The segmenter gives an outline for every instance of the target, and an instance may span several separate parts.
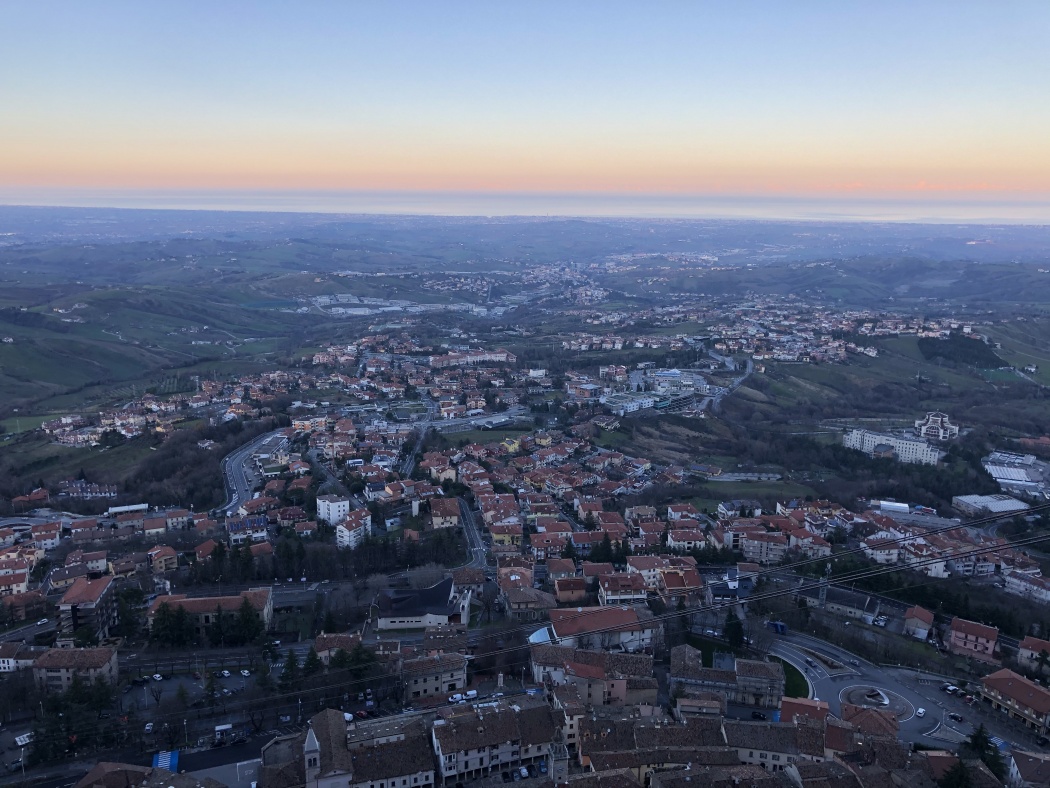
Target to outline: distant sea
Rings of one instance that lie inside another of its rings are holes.
[[[0,186],[0,205],[14,205],[314,213],[457,216],[549,216],[838,221],[940,223],[1050,224],[1050,198],[1029,200],[927,199],[874,199],[844,196],[838,198],[580,193],[523,193],[372,191],[187,191],[18,189]]]

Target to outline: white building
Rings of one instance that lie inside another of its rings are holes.
[[[943,441],[957,438],[959,434],[959,427],[951,423],[949,417],[941,412],[928,412],[924,418],[916,420],[914,424],[916,435],[926,439]]]
[[[355,549],[367,538],[372,534],[371,513],[367,510],[363,509],[354,511],[346,515],[336,527],[336,542],[338,548],[347,549]]]
[[[935,464],[939,461],[940,452],[931,446],[924,440],[900,437],[887,434],[871,432],[866,430],[854,429],[844,434],[842,443],[845,447],[861,451],[870,456],[890,456],[901,463]]]
[[[349,499],[334,495],[326,495],[317,497],[317,515],[319,519],[323,520],[329,524],[335,524],[341,522],[348,514],[350,510],[350,503]]]

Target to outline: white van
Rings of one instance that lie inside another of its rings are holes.
[[[448,698],[448,703],[459,703],[464,702],[464,697],[461,693],[456,693]]]
[[[475,690],[470,690],[465,693],[465,699],[470,700],[476,699],[478,696],[478,692]]]

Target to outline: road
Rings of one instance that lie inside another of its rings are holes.
[[[467,503],[463,498],[458,498],[461,514],[464,525],[464,531],[472,557],[471,561],[463,566],[477,568],[484,570],[487,566],[487,549],[476,522],[474,514]]]
[[[247,466],[252,454],[266,441],[278,435],[281,431],[273,431],[260,436],[230,453],[221,462],[227,498],[222,507],[227,512],[235,510],[246,501],[251,499],[254,489],[255,481]]]
[[[404,459],[401,469],[401,476],[406,479],[410,478],[415,467],[417,456],[421,450],[423,442],[438,414],[438,403],[429,397],[423,397],[421,401],[425,404],[427,411],[426,417],[418,426],[419,433],[412,449]]]
[[[968,737],[977,724],[983,723],[990,733],[1006,742],[1030,746],[1034,741],[1034,734],[1025,732],[991,711],[985,704],[977,703],[972,707],[940,690],[944,678],[911,669],[880,666],[825,641],[798,632],[777,637],[769,652],[795,666],[806,678],[810,686],[810,696],[828,702],[832,714],[840,716],[842,702],[861,702],[866,692],[873,688],[881,690],[900,721],[900,740],[932,746],[952,746]],[[953,722],[947,715],[953,712],[962,716],[964,722]],[[821,663],[820,656],[839,664],[840,668]],[[919,717],[915,712],[925,708],[925,716]],[[816,666],[807,665],[807,658],[812,659]]]

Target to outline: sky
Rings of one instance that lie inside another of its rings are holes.
[[[1039,214],[1050,200],[1050,2],[851,2],[833,1],[583,2],[251,2],[63,2],[7,0],[0,7],[0,203],[155,201],[319,205],[338,198],[365,205],[437,204],[441,195],[471,195],[471,206],[522,196],[537,204],[589,205],[776,204],[791,201],[836,205],[980,205],[1004,215]]]

